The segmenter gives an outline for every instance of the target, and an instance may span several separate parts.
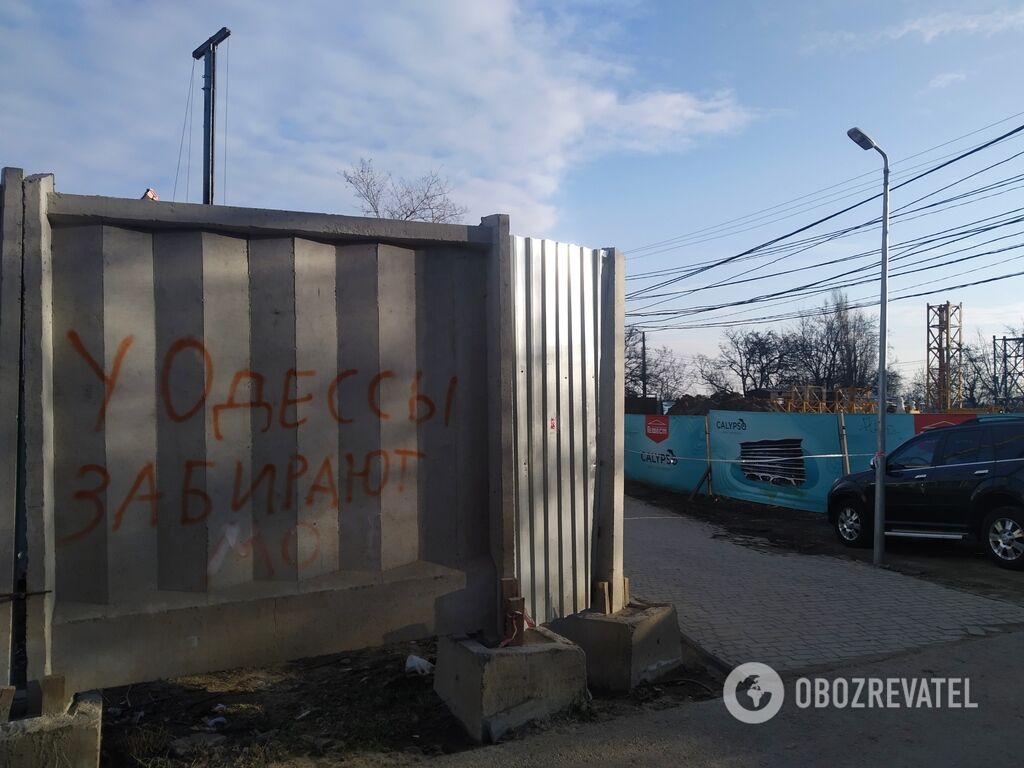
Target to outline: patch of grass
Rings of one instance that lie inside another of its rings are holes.
[[[166,729],[161,726],[145,725],[124,731],[120,737],[123,754],[143,768],[161,768],[172,764],[167,757],[171,735]]]

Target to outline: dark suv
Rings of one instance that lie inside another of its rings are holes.
[[[1024,417],[982,417],[954,426],[929,430],[908,441],[890,453],[886,462],[886,536],[981,541],[990,559],[1003,568],[1024,569]],[[872,540],[875,469],[843,476],[834,483],[828,495],[828,516],[841,542],[849,546],[869,546]]]

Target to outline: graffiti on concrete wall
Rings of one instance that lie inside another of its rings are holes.
[[[205,486],[206,471],[212,470],[232,478],[229,506],[233,514],[251,505],[255,517],[264,520],[304,507],[337,510],[360,499],[380,497],[389,486],[401,495],[414,489],[415,469],[429,457],[415,445],[381,446],[373,449],[308,456],[297,452],[284,461],[253,465],[248,454],[229,461],[211,461],[205,456],[183,459],[173,487],[168,487],[154,461],[140,461],[136,466],[113,466],[87,461],[78,466],[69,501],[85,511],[80,526],[57,539],[61,546],[89,537],[106,521],[111,532],[118,532],[129,516],[139,516],[155,529],[169,508],[175,510],[173,522],[185,528],[205,523],[215,511],[215,501]],[[453,422],[459,378],[448,375],[440,391],[426,391],[423,370],[404,376],[392,370],[363,370],[352,368],[328,372],[290,368],[274,379],[257,370],[221,370],[203,342],[190,336],[172,341],[157,360],[158,386],[156,400],[164,425],[177,425],[204,418],[213,440],[222,441],[231,421],[244,412],[254,433],[287,432],[327,424],[341,430],[359,420],[404,421],[417,426],[433,423],[447,429]],[[209,545],[209,571],[214,574],[230,555],[261,561],[265,573],[273,574],[276,563],[301,569],[315,560],[320,552],[320,533],[315,525],[297,518],[293,525],[275,527],[273,538],[262,534],[258,521],[246,526],[228,522]],[[120,339],[109,365],[105,366],[72,329],[67,332],[67,340],[102,389],[103,397],[89,416],[95,432],[103,432],[109,415],[118,409],[122,367],[134,352],[132,335]],[[186,400],[172,387],[176,366],[201,363],[203,386]],[[226,396],[212,397],[217,380],[227,380]],[[117,498],[110,498],[111,486],[129,489]],[[119,472],[122,482],[112,483]]]

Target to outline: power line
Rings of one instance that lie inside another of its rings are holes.
[[[780,276],[864,258],[879,252],[877,248],[822,262],[755,277],[746,277],[752,273],[806,250],[821,242],[815,240],[811,245],[798,251],[787,253],[773,260],[710,284],[687,289],[657,294],[645,294],[642,298],[659,299],[634,310],[638,313],[675,299],[728,284],[730,287],[742,283],[765,280]],[[901,207],[893,218],[911,220],[938,213],[945,208],[959,207],[968,203],[951,204],[981,193],[998,189],[1002,191],[978,198],[974,202],[1007,193],[1023,186],[1008,186],[1024,179],[1024,173],[987,184],[967,192],[913,209],[906,208],[932,195],[926,195]],[[965,232],[959,231],[972,225],[1017,212],[1012,210],[1003,214],[999,214],[935,233],[947,237],[935,237],[934,242],[953,237],[961,239],[1018,221],[1011,220]],[[879,223],[881,219],[874,219],[856,226],[837,231],[836,235],[830,239],[847,234],[852,231]],[[914,247],[920,240],[926,242],[934,235],[926,235],[904,243],[896,249]],[[1006,162],[1011,158],[989,166],[985,171]],[[960,180],[961,182],[978,174],[972,174]],[[947,189],[959,182],[955,182],[943,188]],[[636,300],[631,293],[630,300]],[[871,268],[870,265],[858,269]]]
[[[850,183],[866,177],[876,175],[876,171],[869,171],[846,180],[754,212],[750,214],[725,221],[718,224],[705,227],[672,238],[627,249],[627,260],[642,258],[693,243],[682,243],[697,236],[725,228],[756,217],[768,212],[774,211],[790,204],[811,198],[815,198],[823,192],[846,186]],[[1024,112],[1020,112],[994,122],[965,134],[909,156],[893,163],[893,167],[964,139],[1021,116]],[[917,168],[923,167],[937,161],[933,160],[902,170],[901,175],[908,173]],[[673,247],[650,253],[641,253],[671,244]],[[866,182],[855,186],[857,190],[870,186],[872,182]],[[758,226],[765,226],[781,219],[777,218]],[[832,193],[825,197],[834,199],[840,193]],[[938,159],[940,160],[953,156],[953,153]],[[784,210],[794,210],[792,206]],[[805,212],[814,208],[804,208]],[[735,234],[748,229],[730,233]],[[797,208],[804,206],[793,206]],[[848,194],[844,197],[852,196]]]
[[[837,290],[875,282],[879,279],[877,274],[868,278],[843,282],[810,283],[781,291],[741,300],[713,305],[683,309],[627,313],[631,317],[661,317],[657,322],[669,322],[684,317],[716,311],[726,308],[764,303],[775,306],[792,303],[812,296]],[[1023,233],[1019,231],[1010,235],[952,251],[936,255],[912,264],[916,268],[894,273],[891,277],[895,278],[932,269],[939,269],[967,261],[1016,249],[1024,246],[1024,241],[1013,245],[965,256],[939,264],[917,265],[980,247],[988,243],[1008,238]],[[838,278],[851,275],[869,268],[873,269],[877,266],[873,264],[866,267],[862,267],[834,276]],[[898,261],[909,257],[913,253],[906,253],[892,261]],[[1024,222],[1024,216],[1022,216],[1006,224]],[[782,302],[772,301],[783,296],[792,297]],[[997,265],[991,264],[985,268]]]
[[[824,307],[811,311],[790,313],[785,315],[769,316],[733,322],[723,323],[712,322],[674,326],[666,326],[651,328],[644,326],[638,326],[649,332],[655,330],[687,330],[720,327],[731,327],[753,323],[772,322],[831,314],[838,311],[871,307],[879,305],[879,299],[868,299],[859,303],[847,304],[840,308],[830,307]],[[898,301],[932,295],[939,293],[992,283],[1024,275],[1024,270],[972,282],[944,286],[936,289],[889,298],[889,301]]]
[[[772,239],[732,256],[721,259],[709,265],[692,270],[685,275],[677,276],[632,293],[628,298],[633,298],[653,290],[673,284],[681,280],[737,260],[771,245],[782,241],[857,208],[882,196],[878,193],[790,232]],[[1013,136],[1024,130],[1024,124],[1014,129],[930,168],[892,187],[895,190],[921,179]]]
[[[832,277],[829,282],[809,284],[815,287],[799,286],[763,296],[699,307],[670,309],[651,312],[642,308],[628,312],[630,317],[660,317],[655,322],[665,323],[692,315],[716,311],[733,306],[748,306],[761,303],[771,306],[779,306],[801,300],[810,294],[830,292],[835,289],[877,280],[877,274],[869,280],[858,283],[837,283],[835,279],[868,270],[876,270],[878,265],[871,263]],[[902,245],[902,250],[889,261],[895,263],[929,251],[1007,226],[1024,222],[1024,206],[939,232],[923,236]],[[989,239],[961,248],[945,251],[937,255],[915,261],[912,265],[918,265],[966,252],[1019,235],[1021,230],[1006,235]],[[975,254],[960,260],[1002,252],[1008,249],[997,249],[989,253]],[[954,264],[955,260],[942,264],[933,264],[926,268],[941,268]],[[745,314],[749,309],[720,316],[725,317]],[[988,222],[984,226],[970,227],[980,222]],[[776,300],[781,296],[792,296],[781,301]]]
[[[793,273],[814,269],[863,258],[879,253],[877,248],[826,261],[794,268],[756,277],[745,277],[752,273],[813,247],[814,243],[800,251],[791,252],[756,267],[707,285],[686,289],[657,294],[647,294],[642,298],[653,299],[660,299],[633,311],[639,312],[665,303],[674,299],[722,286],[727,284],[729,287],[748,282],[765,280]],[[1006,188],[1009,183],[1024,179],[1024,173],[1020,175],[989,184],[966,193],[899,214],[893,218],[910,217],[906,220],[914,220],[922,216],[909,216],[909,214],[933,208],[927,215],[932,215],[939,212],[938,208],[950,202],[983,192],[1002,187],[1002,191],[992,195],[985,196],[971,202],[987,199],[1021,188],[1022,185]],[[953,232],[961,228],[997,217],[988,217],[983,219],[936,233]],[[872,223],[877,224],[880,220],[876,219],[864,224],[838,231],[841,236],[853,229],[859,229]],[[895,250],[912,246],[924,238],[916,238],[898,245]],[[958,240],[996,227],[988,227],[969,232],[956,238]],[[960,207],[966,203],[946,206],[951,208]],[[934,241],[945,239],[937,236]],[[928,234],[925,238],[933,236]]]
[[[193,96],[195,60],[193,60],[190,74],[186,105],[183,120],[183,124],[176,167],[176,171],[172,195],[172,201],[176,201],[176,193],[178,182],[186,128],[189,123],[189,118]]]
[[[676,276],[630,293],[627,298],[633,299],[650,292],[676,283],[682,280],[734,261],[764,248],[782,241],[857,208],[880,197],[881,192],[790,232],[780,236],[735,255],[721,259],[710,265],[695,269],[683,275]],[[981,145],[977,146],[892,187],[895,190],[907,185],[936,172],[1023,131],[1023,124]]]
[[[833,291],[872,283],[878,280],[877,276],[867,278],[835,283],[822,284],[817,282],[807,283],[797,287],[742,300],[712,306],[698,307],[685,310],[665,310],[642,313],[633,313],[628,316],[636,317],[651,317],[666,316],[668,320],[720,310],[719,309],[760,303],[783,296],[796,296],[802,299]],[[893,273],[890,277],[895,278],[952,265],[988,255],[992,255],[1019,248],[1024,247],[1024,241],[1011,246],[962,257],[940,265],[930,265]],[[836,277],[848,276],[860,270],[852,270]]]

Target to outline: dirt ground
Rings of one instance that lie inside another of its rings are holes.
[[[475,747],[433,691],[433,677],[404,673],[406,657],[411,654],[436,661],[436,642],[423,641],[314,658],[262,668],[246,668],[105,690],[102,765],[150,768],[189,768],[335,765],[356,766],[402,765],[421,762],[434,756],[471,749]],[[714,671],[692,668],[679,670],[656,684],[640,687],[627,697],[597,697],[580,709],[548,722],[531,725],[509,738],[526,738],[537,730],[568,729],[581,722],[610,719],[648,709],[661,709],[718,696],[721,683]]]
[[[871,562],[872,549],[851,549],[839,543],[825,515],[724,498],[697,497],[691,501],[688,496],[633,482],[626,482],[626,493],[636,498],[721,527],[729,540],[755,548],[767,547],[806,554],[834,556]],[[957,542],[886,538],[885,566],[897,571],[977,594],[1002,599],[1024,606],[1024,572],[1001,569],[988,560],[979,546]]]
[[[106,690],[102,765],[150,768],[188,768],[287,766],[389,766],[419,763],[438,755],[475,748],[433,691],[433,676],[406,675],[405,658],[412,653],[435,662],[436,646],[432,640],[320,657],[261,668],[247,668]],[[695,498],[628,482],[627,494],[721,527],[721,535],[746,546],[871,561],[871,550],[852,550],[839,545],[824,515],[724,499]],[[1024,604],[1024,573],[996,569],[976,547],[947,543],[887,539],[886,567],[975,593]],[[721,682],[714,670],[687,668],[623,697],[598,696],[578,711],[526,728],[509,738],[522,739],[543,730],[572,730],[582,722],[609,720],[644,710],[669,708],[719,695]]]

